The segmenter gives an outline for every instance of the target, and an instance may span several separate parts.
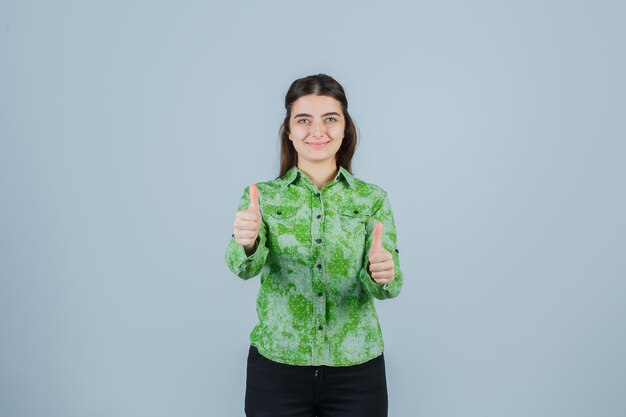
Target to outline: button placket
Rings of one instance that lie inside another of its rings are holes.
[[[311,240],[312,244],[311,257],[313,261],[313,276],[312,283],[314,311],[314,319],[311,325],[314,326],[313,345],[313,364],[322,363],[327,360],[326,356],[325,337],[324,327],[326,323],[325,310],[326,312],[325,299],[323,296],[325,279],[324,274],[323,251],[324,246],[323,231],[323,208],[324,204],[322,196],[319,192],[314,192],[311,201],[312,205],[311,234]]]

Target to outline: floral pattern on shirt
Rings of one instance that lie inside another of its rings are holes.
[[[229,269],[240,278],[247,280],[260,274],[261,285],[257,297],[258,322],[250,334],[250,343],[256,347],[262,355],[277,362],[294,365],[309,365],[347,366],[363,363],[380,355],[384,349],[383,337],[373,299],[382,300],[397,297],[402,288],[403,276],[400,267],[395,223],[387,193],[380,186],[362,181],[340,166],[335,179],[319,190],[306,174],[294,165],[283,177],[257,184],[262,221],[256,251],[248,256],[232,235],[224,256]],[[381,286],[370,277],[368,252],[372,241],[374,226],[379,220],[383,223],[382,245],[392,254],[394,265],[394,280]],[[244,190],[237,210],[245,210],[249,205],[249,185]]]

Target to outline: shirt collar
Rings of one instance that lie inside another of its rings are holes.
[[[299,175],[305,175],[298,167],[294,165],[282,176],[283,182],[283,186],[285,187],[294,182]],[[339,169],[335,179],[342,177],[344,178],[350,187],[354,187],[354,176],[346,169],[342,166],[339,166]]]

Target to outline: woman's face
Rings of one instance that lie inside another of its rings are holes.
[[[341,103],[332,97],[311,94],[301,97],[293,102],[289,124],[290,130],[289,138],[292,142],[297,153],[299,161],[303,159],[315,163],[334,160],[336,153],[339,149],[344,137],[345,123]]]

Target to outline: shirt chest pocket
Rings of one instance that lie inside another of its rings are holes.
[[[339,216],[341,224],[342,230],[347,233],[356,235],[355,237],[365,236],[367,223],[369,219],[370,215],[367,211],[362,208],[356,207],[348,207],[339,211]]]
[[[298,207],[278,205],[273,205],[271,206],[266,206],[264,212],[264,219],[268,224],[272,233],[276,233],[280,234],[287,233],[292,233],[294,229]]]
[[[270,250],[278,254],[289,257],[297,257],[300,245],[298,239],[298,235],[296,227],[296,223],[298,216],[296,215],[301,208],[292,206],[276,205],[264,206],[263,217],[268,226],[268,240]]]

